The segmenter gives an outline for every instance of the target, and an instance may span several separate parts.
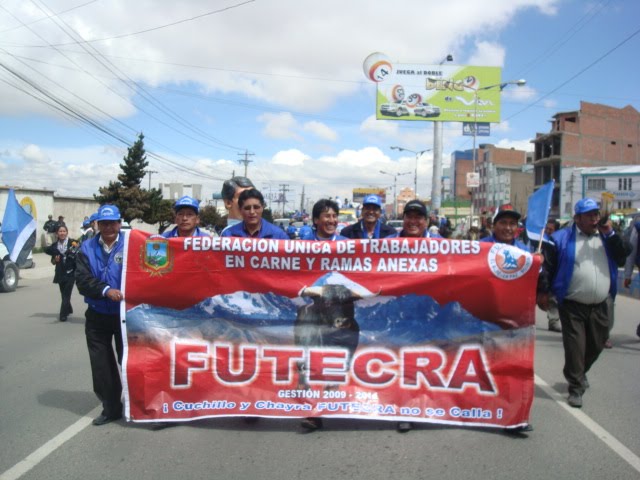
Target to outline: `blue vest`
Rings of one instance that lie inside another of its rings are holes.
[[[100,281],[105,283],[112,288],[121,289],[121,284],[123,264],[124,235],[121,231],[119,235],[118,240],[109,254],[105,252],[99,242],[100,234],[81,244],[81,250],[88,260],[91,271],[93,276]],[[107,314],[118,314],[120,310],[120,303],[109,300],[106,297],[97,299],[85,297],[85,302],[94,310],[100,313]]]
[[[552,282],[552,289],[557,299],[558,303],[562,303],[566,296],[573,273],[575,257],[577,228],[575,224],[570,228],[564,228],[551,235],[556,248],[557,258],[556,272]],[[610,275],[610,295],[615,298],[617,291],[617,278],[618,268],[611,256],[603,237],[600,233],[600,238],[604,246],[607,257]]]

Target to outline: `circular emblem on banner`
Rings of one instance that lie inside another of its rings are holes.
[[[490,250],[488,256],[488,263],[491,270],[495,276],[504,280],[514,280],[519,278],[528,272],[533,262],[533,258],[531,254],[510,245],[499,243],[495,243]]]

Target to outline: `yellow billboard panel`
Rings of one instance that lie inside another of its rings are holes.
[[[376,119],[383,119],[470,122],[492,122],[496,123],[500,121],[500,97],[501,69],[496,67],[441,65],[397,64],[390,69],[383,79],[377,82]]]

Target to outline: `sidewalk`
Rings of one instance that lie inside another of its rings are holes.
[[[20,279],[38,279],[49,278],[53,281],[54,271],[54,266],[50,262],[51,257],[44,253],[35,253],[33,256],[33,260],[35,264],[35,268],[25,269],[20,269]]]

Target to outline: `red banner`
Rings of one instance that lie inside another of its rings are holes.
[[[510,246],[469,241],[421,238],[322,242],[291,240],[195,237],[166,239],[133,230],[129,233],[124,278],[126,302],[124,380],[127,419],[135,421],[179,421],[218,416],[340,417],[504,427],[527,425],[533,397],[534,309],[539,259]]]

